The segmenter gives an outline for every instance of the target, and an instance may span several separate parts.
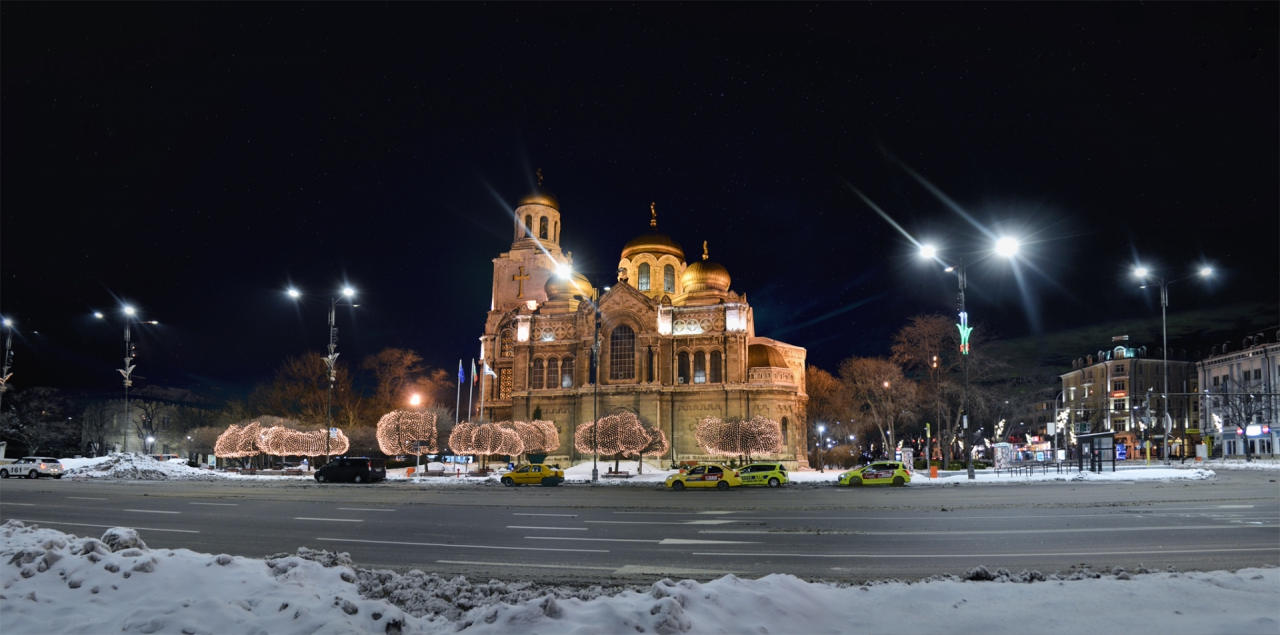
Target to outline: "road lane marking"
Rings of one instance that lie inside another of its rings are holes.
[[[31,506],[35,506],[35,504],[27,503],[5,502],[0,502],[0,505],[8,505]]]
[[[574,530],[585,531],[589,528],[581,527],[551,527],[529,526],[508,526],[505,528],[514,529],[548,530]]]
[[[617,539],[595,538],[562,537],[558,536],[525,536],[524,539],[545,540],[565,540],[580,541],[603,542],[622,542],[645,543],[657,544],[662,541],[649,539]]]
[[[1240,528],[1227,525],[1187,525],[1189,526],[1135,527],[1106,527],[1039,529],[999,529],[999,534],[1076,533],[1139,531],[1189,530]],[[989,530],[975,530],[953,531],[944,530],[930,531],[866,531],[850,529],[838,531],[841,533],[829,532],[835,535],[883,536],[937,536],[944,537],[958,535],[988,535],[994,533]],[[821,530],[807,531],[732,531],[702,530],[698,533],[767,533],[773,535],[784,536],[789,534],[806,536],[821,533]]]
[[[470,548],[482,549],[509,550],[544,551],[557,552],[576,552],[609,553],[609,550],[583,549],[547,548],[479,545],[436,543],[403,542],[397,541],[381,541],[354,539],[328,538],[320,537],[316,539],[322,541],[374,544],[384,544],[414,546]]]
[[[214,506],[238,506],[238,504],[224,503],[218,503],[196,502],[190,502],[189,505]]]
[[[104,501],[108,499],[104,498],[80,497],[71,496],[67,496],[66,499],[87,500],[91,500]]]
[[[666,521],[619,521],[597,520],[585,520],[584,523],[613,524],[636,525],[716,525],[743,522],[747,519],[743,519],[725,520],[717,519],[715,520]]]
[[[1222,509],[1237,509],[1254,508],[1256,505],[1234,504],[1230,504],[1226,505],[1218,505],[1217,508]]]
[[[338,510],[351,511],[363,511],[386,512],[392,512],[396,511],[395,509],[381,508],[337,508]]]
[[[711,540],[668,538],[663,540],[658,544],[663,545],[708,544],[761,544],[753,541],[733,541]]]
[[[1086,557],[1126,555],[1177,554],[1188,553],[1192,554],[1242,552],[1280,551],[1280,546],[1275,547],[1210,549],[1162,550],[1099,552],[1054,552],[963,554],[944,553],[940,554],[851,554],[829,553],[768,553],[756,551],[748,552],[694,552],[690,555],[700,556],[786,557],[856,558],[873,559],[914,559],[927,558],[968,559],[990,557],[1038,557],[1043,556]]]
[[[49,524],[73,526],[87,527],[108,528],[120,527],[117,525],[107,525],[89,524],[39,520],[24,520],[21,522],[28,523]],[[136,530],[181,533],[202,533],[197,530],[163,529],[139,527],[131,527]]]
[[[295,517],[294,520],[328,521],[326,522],[364,522],[363,519],[350,519],[328,518],[300,517]]]
[[[182,512],[176,511],[150,510],[132,509],[124,509],[120,511],[128,512],[145,513],[168,514],[179,514]]]
[[[729,514],[740,513],[735,511],[701,511],[695,513],[702,515],[710,515]]]
[[[721,576],[735,572],[726,570],[714,570],[683,568],[669,568],[658,566],[627,565],[617,569],[612,574],[616,576],[631,575],[658,576]]]
[[[589,566],[583,565],[561,565],[539,564],[506,563],[490,562],[468,561],[443,560],[437,560],[436,563],[489,566],[522,567],[557,569],[575,569],[594,570],[615,571],[616,567]]]
[[[527,516],[550,517],[558,517],[575,518],[579,515],[575,514],[555,514],[533,513],[513,513],[514,516]]]

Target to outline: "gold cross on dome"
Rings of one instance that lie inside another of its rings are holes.
[[[523,298],[523,282],[529,279],[529,275],[525,274],[525,268],[520,265],[518,274],[513,276],[513,281],[518,281],[518,293],[517,298]]]

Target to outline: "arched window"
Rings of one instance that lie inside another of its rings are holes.
[[[544,364],[542,359],[539,358],[534,360],[532,368],[532,381],[531,385],[534,390],[542,389],[544,386]]]
[[[559,362],[558,358],[547,358],[546,377],[546,387],[549,389],[554,389],[559,387],[560,378],[559,369]]]
[[[525,227],[525,235],[528,237],[532,237],[533,233],[532,226],[533,228],[533,220],[531,215],[526,215],[524,223]]]
[[[650,291],[650,264],[644,263],[639,265],[638,270],[638,290],[643,291]]]
[[[720,383],[723,381],[722,376],[722,354],[718,351],[712,351],[710,358],[710,383]]]
[[[635,334],[633,329],[626,325],[619,325],[613,329],[610,338],[610,379],[616,380],[635,379]]]
[[[511,357],[513,354],[513,334],[510,328],[502,331],[500,339],[500,356],[505,357]]]
[[[675,293],[675,268],[669,264],[664,266],[663,272],[664,276],[664,292],[669,293]]]
[[[558,243],[559,239],[559,230],[558,221],[556,221],[553,226],[553,240]]]
[[[574,374],[575,359],[572,357],[565,357],[562,362],[561,371],[562,376],[561,385],[562,388],[572,388],[574,384],[573,376]]]
[[[545,217],[541,217],[539,225],[539,238],[544,240],[548,238],[548,218],[544,216]]]
[[[707,382],[706,369],[706,353],[699,351],[694,354],[694,367],[693,380],[695,384],[702,384]]]
[[[782,417],[780,424],[782,443],[785,446],[789,444],[788,437],[788,426],[789,422],[787,417]]]
[[[654,358],[655,356],[651,346],[646,355],[646,381],[650,383],[654,382],[654,370],[655,362]]]
[[[689,374],[689,354],[686,352],[680,352],[677,357],[677,384],[688,384],[690,379]]]

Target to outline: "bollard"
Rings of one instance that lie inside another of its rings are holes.
[[[934,465],[930,465],[929,474],[929,478],[938,478],[938,466]]]

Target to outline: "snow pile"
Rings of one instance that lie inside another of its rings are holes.
[[[1242,458],[1235,458],[1228,460],[1215,459],[1211,461],[1198,463],[1197,466],[1210,467],[1217,469],[1242,470],[1256,470],[1271,471],[1280,470],[1280,460],[1268,458],[1256,458],[1252,461],[1247,461]]]
[[[94,478],[144,480],[222,480],[225,476],[211,471],[188,467],[185,463],[158,461],[146,455],[131,453],[121,454],[115,453],[81,466],[68,469],[65,474],[73,478]]]
[[[132,528],[113,528],[98,541],[11,521],[0,527],[0,624],[14,633],[154,632],[177,633],[492,633],[506,635],[531,632],[606,633],[790,632],[1025,633],[1027,621],[1009,618],[1008,606],[1036,606],[1035,631],[1046,633],[1276,633],[1280,628],[1276,607],[1280,600],[1280,568],[1192,573],[1078,569],[1063,575],[974,568],[963,576],[938,576],[915,583],[889,581],[850,586],[810,583],[788,575],[770,575],[755,581],[728,576],[705,583],[664,579],[648,587],[589,588],[543,587],[530,583],[470,583],[464,578],[445,579],[414,570],[404,574],[355,568],[347,555],[300,549],[296,555],[279,554],[262,560],[147,547]]]
[[[631,474],[628,478],[608,478],[607,473],[614,468],[613,460],[602,460],[597,464],[599,476],[597,484],[610,485],[626,485],[650,487],[663,482],[671,474],[677,473],[677,470],[659,470],[646,462],[641,473],[638,461],[620,461],[618,470]],[[589,462],[585,462],[565,469],[565,482],[570,483],[590,483],[593,464]]]

